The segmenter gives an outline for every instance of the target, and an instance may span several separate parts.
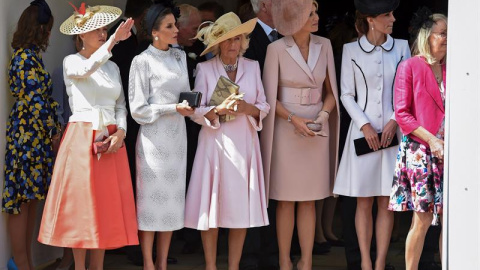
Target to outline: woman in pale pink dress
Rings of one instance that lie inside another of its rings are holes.
[[[202,29],[198,34],[208,46],[202,54],[212,51],[217,57],[198,65],[195,86],[195,91],[202,92],[203,96],[200,107],[196,109],[193,120],[202,125],[196,154],[186,200],[185,226],[202,231],[202,239],[207,269],[216,269],[216,256],[218,228],[229,228],[229,269],[238,269],[247,228],[263,226],[268,225],[264,181],[259,142],[257,132],[262,129],[262,120],[268,113],[270,108],[266,101],[262,84],[258,62],[241,57],[248,46],[246,35],[252,31],[256,23],[256,18],[243,24],[234,13],[226,13],[213,24]],[[240,86],[239,92],[244,93],[243,100],[234,101],[230,95],[222,104],[215,106],[208,105],[218,80],[222,75]],[[236,119],[226,122],[219,122],[219,115],[234,115]],[[227,106],[229,102],[235,103],[228,110]]]

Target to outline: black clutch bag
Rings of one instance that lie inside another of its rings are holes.
[[[190,91],[188,92],[181,92],[180,95],[179,99],[179,103],[181,103],[185,100],[187,101],[190,107],[195,108],[200,106],[200,104],[202,97],[202,93],[200,92]]]
[[[355,139],[354,142],[355,151],[357,155],[358,156],[359,156],[373,152],[375,151],[369,147],[367,140],[366,140],[364,136],[363,138]],[[391,142],[390,143],[387,147],[383,147],[379,148],[379,150],[395,146],[399,144],[398,139],[396,135],[394,135]],[[382,134],[383,133],[378,133],[379,138],[381,138]]]

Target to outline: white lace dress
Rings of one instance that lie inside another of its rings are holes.
[[[178,49],[171,48],[167,51],[161,51],[150,45],[150,47],[134,58],[130,71],[129,84],[129,100],[132,117],[141,125],[136,144],[136,196],[138,228],[143,231],[170,231],[184,228],[184,219],[186,176],[186,157],[187,141],[184,117],[175,111],[181,91],[190,91],[187,70],[185,53]]]

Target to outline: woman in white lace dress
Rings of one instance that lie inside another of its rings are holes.
[[[180,92],[190,90],[189,85],[185,53],[178,49],[170,48],[168,44],[176,44],[178,30],[175,26],[175,18],[178,14],[177,9],[171,2],[166,2],[151,7],[146,16],[146,24],[148,31],[152,36],[153,43],[143,52],[134,58],[131,68],[129,82],[129,100],[132,117],[141,125],[136,144],[136,159],[137,173],[136,177],[137,213],[140,240],[144,262],[144,269],[166,269],[167,258],[172,232],[184,227],[184,218],[187,138],[184,117],[193,113],[192,107],[178,103]],[[154,265],[152,257],[152,250],[155,233],[157,231],[157,258]]]

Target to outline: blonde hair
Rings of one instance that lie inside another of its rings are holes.
[[[249,38],[247,38],[246,34],[240,34],[241,40],[241,45],[240,49],[239,56],[241,56],[245,53],[249,46]],[[214,55],[219,55],[220,53],[220,48],[219,44],[213,45],[210,51]]]
[[[421,27],[414,42],[412,46],[412,55],[423,56],[426,60],[427,63],[431,65],[437,63],[442,59],[437,59],[432,55],[430,47],[429,38],[432,33],[432,29],[434,24],[427,28]],[[447,25],[447,18],[444,14],[436,13],[431,16],[431,18],[435,24],[440,21],[444,21]],[[444,59],[446,59],[446,55],[445,57]]]

